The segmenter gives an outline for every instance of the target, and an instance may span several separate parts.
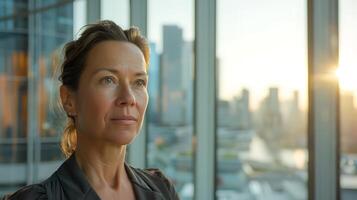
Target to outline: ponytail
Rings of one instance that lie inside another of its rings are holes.
[[[75,150],[76,150],[77,142],[77,134],[76,129],[74,125],[74,121],[73,118],[69,118],[63,133],[61,140],[61,149],[64,154],[66,158],[70,157]]]

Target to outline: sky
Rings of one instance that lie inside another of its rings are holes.
[[[294,90],[299,90],[301,94],[301,100],[306,99],[307,72],[306,61],[307,52],[306,19],[305,1],[299,0],[274,0],[270,1],[262,0],[252,0],[248,1],[238,0],[217,0],[217,56],[219,60],[219,98],[229,100],[240,93],[241,89],[246,88],[250,90],[252,105],[255,108],[266,94],[269,87],[279,87],[282,98],[289,98]],[[149,38],[159,44],[160,48],[162,29],[162,24],[175,24],[183,28],[185,40],[193,40],[194,36],[194,1],[188,0],[169,0],[165,1],[157,0],[149,0],[148,11],[149,16],[148,23],[148,28]]]
[[[355,107],[357,107],[357,0],[340,0],[339,10],[340,14],[339,19],[339,34],[340,39],[339,42],[340,46],[339,53],[340,51],[339,60],[339,67],[340,67],[338,75],[340,78],[340,84],[341,88],[345,90],[354,92],[355,100]]]
[[[238,95],[243,88],[250,90],[252,107],[255,108],[266,95],[269,87],[278,87],[281,100],[290,99],[295,90],[299,91],[301,108],[306,110],[307,99],[307,0],[217,0],[217,56],[219,60],[219,98],[229,100]],[[158,51],[161,52],[162,26],[166,24],[175,24],[183,29],[183,36],[186,41],[194,41],[194,0],[148,0],[148,39],[158,44]],[[352,91],[357,93],[357,80],[354,76],[357,72],[357,0],[340,0],[339,10],[340,60],[338,75],[340,79],[340,85],[343,91]],[[109,18],[125,27],[129,25],[128,11],[129,5],[127,0],[119,0],[121,4],[113,4],[116,0],[103,0],[102,9],[102,18]],[[79,3],[84,0],[78,0]]]
[[[306,101],[307,71],[306,65],[307,61],[306,8],[306,2],[301,0],[270,0],[272,1],[258,0],[246,1],[240,0],[224,0],[218,1],[217,18],[217,54],[220,64],[220,97],[224,99],[230,99],[239,92],[238,88],[246,88],[250,91],[252,107],[256,108],[262,99],[267,95],[267,91],[269,87],[279,87],[279,94],[281,99],[287,99],[292,94],[294,90],[298,90],[301,97],[301,101]]]

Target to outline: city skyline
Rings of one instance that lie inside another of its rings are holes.
[[[307,112],[306,15],[306,0],[273,0],[268,2],[264,0],[217,0],[217,64],[216,99],[216,109],[208,113],[198,111],[196,106],[207,105],[205,99],[198,101],[194,99],[197,92],[194,83],[195,38],[194,9],[195,1],[187,0],[151,0],[147,2],[148,10],[147,20],[149,45],[151,50],[148,88],[150,99],[142,135],[146,138],[128,149],[129,155],[127,162],[144,163],[139,167],[159,168],[172,180],[181,199],[194,199],[200,193],[199,189],[205,183],[198,173],[203,168],[195,166],[207,156],[215,162],[215,167],[206,174],[214,176],[215,193],[218,199],[307,199],[310,188],[309,166],[311,149],[307,148],[311,132],[307,125],[311,122]],[[10,178],[1,175],[0,194],[10,192],[23,185],[45,179],[63,160],[58,144],[66,117],[63,112],[63,119],[51,109],[51,100],[57,99],[59,82],[51,76],[55,66],[59,65],[59,50],[64,42],[71,40],[73,32],[77,34],[77,29],[86,23],[85,4],[87,0],[79,0],[67,3],[67,9],[59,7],[33,14],[41,16],[33,28],[40,31],[39,36],[30,30],[23,40],[17,40],[13,30],[8,34],[13,40],[31,43],[32,48],[20,45],[22,54],[17,54],[18,50],[5,43],[0,60],[5,60],[5,69],[0,68],[0,88],[4,98],[0,98],[0,119],[7,120],[11,118],[11,123],[0,122],[0,134],[1,138],[0,159],[2,169]],[[351,175],[352,179],[357,173],[357,166],[351,173],[351,161],[357,161],[353,156],[357,154],[357,108],[352,104],[355,100],[354,94],[343,91],[340,97],[341,118],[339,123],[341,146],[341,175]],[[112,19],[125,29],[129,24],[129,0],[102,0],[101,9],[101,19]],[[215,144],[208,142],[210,134],[199,136],[206,131],[199,129],[214,121],[208,120],[205,124],[200,122],[203,114],[217,121],[210,127]],[[346,51],[341,51],[341,60],[353,59],[350,48]],[[30,78],[25,75],[34,69],[38,80],[33,86]],[[342,80],[344,74],[348,74],[353,82],[352,72],[342,70],[338,73]],[[340,45],[353,45],[355,40],[346,41],[341,31],[343,41]],[[200,147],[207,144],[210,151],[203,155]],[[65,34],[47,36],[44,31]],[[15,84],[21,74],[24,85]],[[80,5],[71,13],[72,6]],[[19,120],[22,112],[24,123]],[[344,3],[353,0],[339,0]],[[13,19],[11,23],[18,24]],[[3,38],[7,42],[11,41]]]
[[[252,95],[252,106],[256,107],[265,94],[265,89],[269,87],[279,87],[281,91],[281,98],[286,99],[293,97],[293,91],[298,90],[300,94],[300,107],[307,110],[307,6],[306,1],[292,1],[276,0],[267,2],[262,0],[248,1],[238,0],[217,1],[217,56],[220,61],[220,81],[220,89],[219,99],[232,99],[241,88],[250,88]],[[157,43],[158,53],[162,51],[161,31],[163,26],[168,24],[180,26],[183,30],[183,38],[187,41],[194,41],[194,2],[189,0],[174,0],[162,2],[158,0],[152,0],[149,5],[148,34],[150,41]],[[342,90],[353,91],[355,97],[357,93],[357,83],[353,76],[357,63],[352,52],[357,52],[357,22],[353,21],[357,17],[357,13],[353,11],[357,6],[357,2],[352,0],[340,0],[340,85]],[[157,12],[163,15],[149,15]],[[357,106],[357,98],[355,98],[355,106]],[[165,19],[159,16],[166,16]]]
[[[300,106],[303,110],[307,108],[307,2],[298,0],[292,1],[276,0],[268,2],[257,0],[247,2],[243,0],[226,0],[217,2],[217,56],[220,61],[220,81],[221,79],[219,99],[233,99],[241,88],[251,88],[252,104],[255,109],[265,94],[265,89],[269,87],[279,87],[281,91],[281,98],[286,99],[293,97],[293,91],[298,90],[300,94]],[[194,41],[194,1],[188,0],[174,0],[168,1],[152,0],[148,5],[148,37],[150,41],[156,43],[158,53],[162,53],[162,26],[167,25],[176,25],[182,28],[184,41]],[[357,6],[357,2],[352,0],[340,0],[340,18],[339,22],[340,42],[340,66],[336,73],[339,79],[341,92],[350,91],[354,92],[354,104],[357,108],[357,79],[352,75],[356,73],[357,60],[353,52],[357,52],[357,22],[353,19],[357,18],[357,13],[353,11]],[[102,14],[102,17],[114,20],[121,25],[125,27],[129,26],[128,4],[125,0],[121,0],[120,17],[117,13],[117,9],[107,9],[113,0],[104,0],[103,5],[107,12]],[[76,34],[78,30],[85,22],[85,11],[81,9],[75,9],[74,31]],[[86,1],[74,1],[82,8]],[[160,15],[150,14],[160,12]],[[270,12],[274,9],[278,12]]]

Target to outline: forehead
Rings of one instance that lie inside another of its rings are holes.
[[[146,71],[146,65],[144,57],[141,51],[136,45],[129,42],[121,41],[116,41],[107,41],[101,42],[95,45],[89,52],[86,59],[85,65],[86,71],[90,71],[97,70],[101,68],[114,68],[119,71]]]

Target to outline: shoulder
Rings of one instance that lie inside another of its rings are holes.
[[[31,185],[25,186],[15,192],[11,194],[7,195],[4,196],[6,197],[3,197],[3,200],[45,200],[49,199],[47,197],[46,191],[43,185],[39,184],[35,184]]]
[[[152,180],[150,181],[158,182],[162,184],[164,184],[168,186],[172,185],[172,183],[170,179],[166,176],[164,174],[160,169],[154,168],[148,168],[144,169],[136,168],[130,166],[130,167],[136,174],[140,176]]]
[[[173,185],[171,180],[166,176],[164,174],[160,169],[154,168],[152,168],[142,169],[143,173],[144,173],[156,179],[158,179],[164,183],[168,186],[172,186]]]
[[[160,169],[154,168],[141,169],[132,167],[130,167],[134,172],[134,173],[142,179],[152,187],[156,187],[165,196],[169,197],[169,199],[179,199],[176,191],[172,182]]]
[[[43,181],[39,183],[28,185],[21,188],[11,194],[5,195],[2,200],[42,200],[53,199],[53,197],[54,193],[58,192],[61,184],[60,184],[58,179],[57,176],[57,171],[50,176],[50,177]]]

